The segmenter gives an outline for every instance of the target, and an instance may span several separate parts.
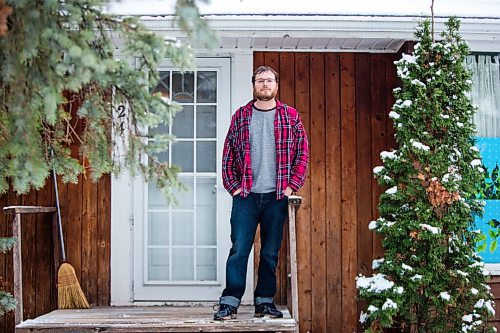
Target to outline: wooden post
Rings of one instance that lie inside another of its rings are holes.
[[[300,207],[302,199],[300,196],[290,196],[288,199],[288,207],[289,229],[289,243],[290,255],[291,291],[292,317],[296,322],[297,325],[296,332],[299,332],[299,322],[298,299],[298,293],[297,270],[297,258],[296,235],[296,210]]]
[[[13,256],[14,278],[14,297],[17,301],[15,312],[15,325],[17,325],[23,321],[22,282],[22,276],[21,239],[21,214],[16,212],[12,225],[13,235],[16,239],[13,249]]]
[[[21,214],[26,213],[56,213],[56,207],[24,206],[10,206],[3,208],[3,213],[15,216],[12,225],[12,236],[16,238],[16,241],[13,248],[14,288],[14,295],[13,295],[17,302],[15,310],[15,325],[20,324],[23,320],[23,315],[22,270],[22,257],[21,244],[22,240],[21,225]]]

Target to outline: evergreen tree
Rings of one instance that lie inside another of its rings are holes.
[[[146,181],[156,180],[159,188],[166,191],[169,187],[181,187],[176,176],[179,168],[161,162],[159,156],[172,138],[166,135],[148,135],[147,129],[169,122],[180,106],[157,94],[150,93],[158,81],[157,64],[165,58],[170,58],[174,64],[184,70],[193,68],[194,60],[191,46],[176,40],[167,40],[147,30],[136,17],[120,17],[104,11],[107,0],[0,0],[0,194],[9,190],[9,180],[15,192],[25,193],[32,188],[41,189],[53,166],[65,182],[77,182],[79,174],[86,173],[95,181],[108,172],[118,173],[125,167],[134,175],[141,172]],[[178,0],[175,8],[176,22],[199,46],[209,46],[215,39],[213,32],[201,18],[193,0]],[[69,105],[78,107],[76,120],[71,117]],[[72,144],[80,147],[78,156],[72,156],[70,148]],[[124,46],[120,46],[120,54],[115,54],[117,35]]]
[[[15,309],[16,304],[15,300],[11,294],[0,290],[0,318],[7,312]],[[14,244],[15,240],[14,238],[0,238],[0,253],[4,253],[10,250]],[[0,277],[0,286],[2,281]]]
[[[186,71],[194,67],[193,48],[176,40],[165,40],[149,31],[135,17],[121,17],[105,12],[106,0],[0,0],[0,195],[13,188],[18,194],[43,187],[53,167],[65,182],[77,182],[80,173],[88,173],[93,180],[98,180],[104,173],[119,172],[126,167],[133,175],[141,173],[146,181],[156,181],[158,187],[169,197],[169,187],[182,188],[177,179],[177,167],[160,162],[159,156],[172,138],[165,135],[150,136],[146,129],[169,122],[180,106],[152,92],[158,81],[157,64],[165,58],[170,58],[173,64]],[[200,17],[194,0],[177,0],[175,9],[176,23],[198,46],[209,47],[215,40],[213,32]],[[14,308],[15,302],[9,293],[0,292],[0,315]],[[13,239],[0,238],[0,251],[5,252],[13,245]],[[118,35],[124,44],[121,54],[115,54],[118,47],[114,43]],[[78,156],[72,156],[70,147],[75,144],[80,147]],[[72,118],[70,106],[78,105],[77,119]]]
[[[358,276],[357,282],[360,298],[365,299],[368,305],[367,312],[361,312],[360,320],[368,332],[380,332],[387,327],[399,327],[402,332],[493,332],[487,321],[494,313],[492,296],[486,283],[488,276],[480,257],[474,252],[479,233],[474,231],[474,217],[482,212],[483,202],[474,200],[473,195],[483,176],[479,151],[474,145],[475,128],[472,122],[474,109],[468,96],[471,86],[470,74],[464,66],[464,58],[470,52],[467,43],[462,40],[459,31],[460,20],[453,18],[448,21],[439,41],[434,42],[429,20],[420,22],[416,32],[417,42],[413,55],[403,55],[402,59],[396,62],[398,75],[404,86],[394,90],[396,101],[389,115],[394,121],[398,150],[380,153],[384,165],[375,168],[374,173],[380,184],[388,189],[380,196],[379,218],[368,225],[380,235],[385,252],[384,257],[373,261],[373,269],[377,272],[371,276]]]

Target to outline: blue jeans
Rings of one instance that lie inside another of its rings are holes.
[[[257,226],[260,222],[261,246],[257,285],[254,294],[256,304],[272,302],[276,291],[276,268],[283,235],[283,228],[287,218],[287,196],[280,200],[276,200],[276,192],[269,193],[251,193],[245,198],[239,195],[234,196],[231,215],[231,235],[232,247],[229,254],[226,266],[226,285],[219,303],[238,307],[245,290],[248,258],[254,242]]]

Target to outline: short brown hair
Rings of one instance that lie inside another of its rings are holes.
[[[254,71],[252,78],[252,82],[254,85],[256,75],[261,74],[265,72],[270,72],[274,74],[276,82],[278,83],[279,81],[279,74],[272,68],[268,66],[264,65],[259,67]]]

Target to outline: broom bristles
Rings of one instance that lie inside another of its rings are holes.
[[[58,282],[57,286],[58,292],[58,309],[84,309],[91,308],[82,290],[77,278],[76,273],[74,269],[71,265],[67,263],[63,263],[60,267],[58,271]]]

